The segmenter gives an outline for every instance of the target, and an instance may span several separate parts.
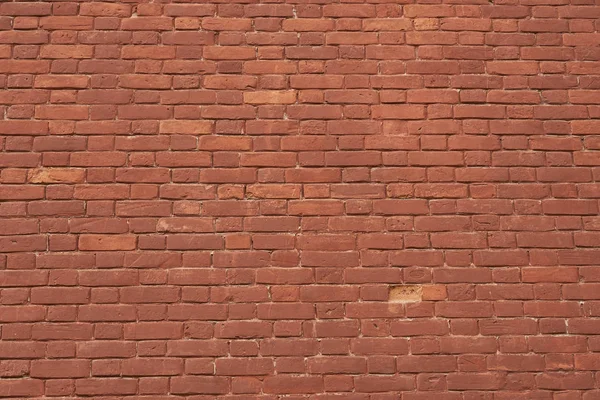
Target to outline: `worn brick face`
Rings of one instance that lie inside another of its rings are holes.
[[[600,129],[600,4],[597,0],[431,1],[106,0],[94,1],[0,1],[0,393],[1,398],[193,399],[260,400],[600,400]]]

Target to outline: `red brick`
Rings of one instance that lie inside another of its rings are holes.
[[[503,377],[501,374],[491,373],[452,373],[447,376],[448,384],[448,388],[451,390],[497,390],[502,386],[503,381]]]
[[[456,370],[457,366],[456,356],[440,355],[434,355],[432,356],[405,356],[397,358],[396,363],[398,372],[402,373],[419,372],[451,372]]]
[[[128,339],[146,340],[151,339],[173,339],[182,338],[183,328],[181,323],[173,322],[145,322],[143,323],[138,323],[125,325],[124,329],[123,338]]]
[[[494,320],[490,319],[491,320],[481,320],[479,323],[480,334],[485,335],[491,335],[495,336],[515,333],[516,334],[532,334],[537,332],[537,324],[535,320],[531,319],[498,319]]]
[[[172,356],[194,356],[198,357],[213,356],[224,356],[227,352],[227,344],[225,341],[217,340],[212,340],[208,341],[204,340],[186,340],[182,341],[169,341],[167,344],[167,355]]]
[[[575,317],[580,315],[580,307],[578,303],[574,302],[565,302],[542,301],[534,303],[530,302],[524,304],[524,309],[525,315],[540,317]]]
[[[94,395],[130,395],[136,393],[137,387],[137,380],[129,378],[88,378],[86,379],[78,379],[75,384],[76,386],[76,394],[87,396]]]
[[[443,303],[437,303],[436,306],[437,315],[444,317],[455,318],[460,318],[477,317],[481,318],[490,317],[492,314],[492,305],[488,302],[445,302]]]
[[[390,327],[391,334],[394,336],[410,336],[433,335],[446,335],[449,331],[448,323],[442,320],[438,321],[429,321],[413,320],[411,321],[394,321]]]
[[[104,251],[131,250],[135,249],[136,244],[136,240],[135,236],[129,235],[82,235],[79,239],[79,250],[90,251],[102,250]]]
[[[268,375],[272,374],[274,368],[272,359],[266,358],[253,359],[249,358],[230,358],[226,359],[220,359],[216,360],[216,375]]]
[[[590,389],[594,388],[594,379],[591,372],[568,372],[564,373],[556,372],[546,372],[541,374],[537,377],[536,381],[540,388],[544,389],[565,390]]]
[[[32,362],[30,376],[36,378],[79,378],[89,376],[90,372],[90,362],[85,360],[34,360]]]
[[[366,362],[365,358],[359,357],[330,357],[326,358],[320,357],[322,358],[312,358],[308,360],[308,370],[310,373],[323,374],[337,374],[341,373],[350,374],[358,374],[366,372]]]
[[[0,124],[0,263],[2,342],[0,346],[0,397],[77,396],[107,398],[186,396],[190,397],[386,400],[401,393],[404,400],[570,399],[591,400],[597,395],[597,361],[600,271],[599,166],[600,101],[597,95],[598,8],[588,4],[396,4],[324,1],[252,4],[245,2],[26,2],[0,3],[0,101],[4,117]],[[409,304],[396,301],[395,285],[413,285],[418,293]]]
[[[83,30],[92,29],[93,22],[93,18],[89,17],[55,16],[45,17],[41,18],[40,23],[40,28],[48,30]]]
[[[355,388],[360,392],[373,393],[371,392],[408,391],[413,390],[415,385],[412,377],[404,375],[389,376],[381,375],[363,375],[356,378],[355,383]]]
[[[3,379],[0,383],[0,393],[4,396],[24,396],[28,397],[33,396],[39,396],[43,395],[44,391],[44,381],[39,379],[31,379],[22,378],[18,379]]]
[[[151,376],[158,375],[162,376],[179,375],[183,370],[183,360],[154,358],[138,358],[136,359],[132,359],[124,360],[121,367],[122,373],[125,376]]]
[[[272,376],[265,378],[263,385],[263,389],[265,393],[279,394],[294,393],[303,394],[318,393],[323,391],[323,378],[318,376],[295,377],[293,376],[279,375],[277,376]]]
[[[354,353],[363,355],[370,354],[380,354],[403,355],[408,353],[408,342],[406,339],[394,338],[360,338],[352,341],[351,347]]]
[[[135,342],[123,342],[101,341],[95,341],[93,342],[81,342],[77,344],[77,355],[84,358],[110,358],[114,357],[119,358],[124,358],[131,357],[136,353]]]
[[[28,359],[43,358],[45,351],[44,344],[40,342],[39,343],[31,342],[14,341],[12,342],[6,342],[0,345],[0,353],[3,359]]]
[[[270,337],[272,332],[272,327],[270,323],[263,321],[230,321],[217,324],[215,328],[215,337],[222,338],[247,338],[266,337]]]
[[[317,343],[315,340],[307,339],[266,339],[260,341],[260,353],[266,356],[298,356],[302,355],[305,356],[314,355],[318,353]]]
[[[226,394],[229,390],[229,380],[225,377],[197,376],[183,376],[179,377],[172,377],[170,383],[170,392],[176,394]]]
[[[577,269],[572,267],[564,267],[559,269],[548,267],[531,267],[531,268],[522,268],[522,278],[523,282],[574,282],[578,281],[579,277]]]
[[[425,111],[423,106],[411,105],[380,105],[372,107],[372,117],[375,119],[407,119],[411,120],[422,119],[424,116]]]
[[[257,311],[259,319],[273,320],[280,319],[311,319],[315,317],[314,307],[310,304],[275,303],[260,304]]]

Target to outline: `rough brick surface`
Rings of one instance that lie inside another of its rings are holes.
[[[121,400],[279,400],[598,400],[600,396],[600,5],[599,0],[416,0],[287,1],[231,0],[101,1],[0,1],[0,387],[0,397]]]

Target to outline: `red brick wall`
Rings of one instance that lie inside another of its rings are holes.
[[[0,7],[0,168],[0,396],[115,399],[406,400],[590,400],[600,399],[600,222],[598,211],[600,192],[600,6],[597,0],[437,1],[295,1],[272,3],[215,0],[175,2],[1,2]]]

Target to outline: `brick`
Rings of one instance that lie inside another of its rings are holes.
[[[130,395],[135,393],[137,389],[137,380],[129,378],[89,378],[85,379],[78,379],[76,382],[75,390],[78,395]]]
[[[296,305],[292,304],[276,303],[271,304],[260,304],[258,308],[258,318],[269,320],[276,319],[312,319],[315,315],[314,307],[309,304]]]
[[[215,337],[220,338],[253,338],[270,337],[272,332],[272,327],[270,323],[263,321],[227,321],[229,322],[218,323],[215,327]]]
[[[178,301],[180,296],[178,288],[172,287],[127,287],[120,290],[120,298],[123,303],[172,303]]]
[[[0,252],[4,253],[21,252],[26,252],[45,251],[47,248],[47,238],[41,235],[26,235],[24,236],[6,236],[0,237]]]
[[[35,234],[38,233],[38,225],[37,221],[25,219],[25,218],[7,218],[0,221],[0,228],[4,234],[9,235]]]
[[[503,319],[501,320],[497,319],[495,320],[481,320],[479,323],[479,329],[482,335],[504,335],[513,333],[524,334],[534,334],[537,330],[537,325],[534,319]]]
[[[1,319],[2,322],[18,322],[43,321],[44,308],[40,306],[5,306],[6,311],[3,315]]]
[[[457,361],[455,356],[441,355],[436,355],[432,356],[409,356],[401,357],[396,360],[397,368],[398,372],[402,373],[429,372],[451,372],[456,370],[457,366]]]
[[[538,70],[538,65],[536,62],[524,61],[494,61],[489,63],[488,61],[487,66],[489,73],[493,74],[504,75],[533,75],[537,74]]]
[[[86,45],[78,45],[74,46],[68,45],[46,45],[41,48],[40,52],[40,56],[44,58],[53,59],[59,59],[68,58],[81,59],[92,58],[93,52],[93,47]]]
[[[448,334],[449,330],[448,324],[445,320],[435,321],[429,321],[414,320],[410,321],[395,321],[391,324],[390,331],[393,336],[412,336],[431,335],[440,336]],[[412,363],[407,364],[411,365]]]
[[[253,59],[256,57],[254,48],[248,47],[237,47],[227,48],[208,46],[203,49],[203,53],[206,60],[242,60]]]
[[[263,385],[265,393],[279,394],[294,393],[308,394],[313,393],[320,393],[323,389],[323,381],[322,377],[316,376],[297,377],[291,376],[282,375],[278,376],[273,376],[265,378]]]
[[[466,352],[471,352],[479,354],[494,353],[497,351],[497,344],[495,339],[490,337],[477,338],[455,337],[442,337],[440,345],[442,353],[455,354],[462,354]]]
[[[135,353],[135,344],[132,342],[116,342],[108,341],[97,341],[95,342],[82,342],[77,344],[77,355],[86,358],[110,358],[114,357],[119,358],[123,358],[132,357]]]
[[[28,171],[28,175],[27,178],[30,183],[79,183],[83,182],[85,174],[85,170],[82,169],[52,168],[43,169],[41,168]]]
[[[343,84],[343,76],[341,75],[313,76],[309,75],[293,75],[290,80],[290,87],[298,89],[328,89],[341,88]]]
[[[576,121],[571,121],[572,131],[573,129],[573,134],[594,134],[594,132],[597,132],[597,129],[600,124],[598,124],[598,121],[588,120],[578,120]]]
[[[165,15],[170,16],[206,16],[213,15],[215,11],[215,6],[210,4],[166,4],[164,10]]]
[[[576,390],[574,389],[591,389],[594,385],[594,381],[591,372],[569,372],[565,373],[547,372],[539,375],[536,380],[540,388],[547,389]],[[560,376],[561,380],[557,381]]]
[[[225,377],[195,376],[184,376],[182,377],[175,377],[171,379],[170,386],[170,392],[177,394],[223,394],[229,392],[229,380]]]
[[[503,382],[502,375],[494,373],[452,373],[447,376],[448,388],[452,390],[492,390],[500,388]]]
[[[471,317],[478,317],[482,318],[491,316],[492,312],[491,304],[486,302],[447,302],[443,303],[437,303],[436,306],[437,315],[450,318]]]
[[[87,30],[92,29],[93,22],[93,18],[85,16],[78,17],[76,16],[51,16],[47,17],[40,18],[40,28],[48,30]]]
[[[80,2],[0,2],[0,97],[4,119],[0,121],[0,297],[1,304],[0,397],[166,398],[167,394],[192,398],[287,398],[381,400],[401,396],[406,400],[572,399],[587,400],[597,397],[600,300],[599,162],[600,102],[597,92],[599,10],[591,4],[398,4],[387,2],[141,2],[90,1]]]
[[[356,378],[355,385],[356,390],[367,393],[395,391],[409,391],[413,389],[415,385],[413,380],[410,376],[398,375],[392,377],[377,375],[364,375]]]
[[[122,236],[94,235],[82,235],[79,240],[79,248],[84,251],[97,250],[109,251],[122,250],[134,250],[136,245],[136,240],[135,236],[129,235]]]
[[[580,312],[580,308],[578,304],[573,302],[565,302],[559,303],[548,301],[545,302],[529,303],[524,304],[524,309],[525,315],[528,315],[542,317],[561,317],[559,316],[573,317],[578,316]]]
[[[215,365],[217,375],[234,375],[238,376],[251,375],[270,375],[273,371],[274,368],[272,359],[264,358],[257,359],[257,362],[251,359],[241,358],[231,358],[227,359],[217,359]]]
[[[83,304],[89,302],[89,289],[78,287],[37,287],[32,289],[31,294],[31,303],[36,304]]]
[[[560,200],[545,200],[542,205],[545,212],[550,215],[564,215],[562,214],[571,215],[571,214],[578,215],[583,215],[596,214],[598,210],[598,206],[596,202],[587,200]]]
[[[255,92],[248,92],[244,93],[244,101],[249,104],[292,104],[296,102],[296,95],[295,91],[257,91]]]
[[[411,120],[422,119],[425,114],[424,107],[415,105],[378,105],[372,107],[372,117],[375,119],[406,119]]]
[[[85,306],[80,306],[79,311],[79,318],[83,321],[119,321],[117,322],[133,321],[136,319],[135,310],[132,306],[124,305],[89,305]]]
[[[0,8],[2,15],[27,16],[42,16],[51,14],[51,4],[47,3],[15,3],[17,4],[4,3]]]
[[[366,362],[365,358],[357,357],[330,357],[326,358],[312,358],[308,360],[308,371],[312,373],[321,374],[337,374],[341,373],[350,374],[358,374],[366,372]]]
[[[121,367],[122,373],[125,376],[152,376],[157,375],[162,376],[179,375],[183,370],[183,360],[171,359],[150,358],[146,359],[140,358],[136,359],[132,359],[124,360]]]
[[[43,187],[14,185],[4,185],[0,190],[0,199],[7,201],[8,200],[31,200],[44,198],[43,197],[44,190]]]
[[[90,370],[90,363],[85,360],[34,360],[32,362],[30,376],[36,378],[79,378],[89,376]]]
[[[291,215],[339,215],[343,214],[343,202],[336,200],[290,200],[288,204],[288,213]]]
[[[131,16],[131,6],[124,4],[115,4],[100,2],[89,2],[81,5],[80,10],[80,15],[99,16],[127,17]]]
[[[43,395],[44,391],[44,381],[40,379],[29,379],[24,378],[20,379],[3,379],[2,383],[0,383],[0,393],[4,396],[39,396]]]
[[[38,135],[44,135],[48,133],[48,121],[31,121],[9,120],[4,120],[0,122],[0,133],[3,135],[31,135],[29,136]]]
[[[520,234],[517,234],[517,242],[519,246],[524,247],[548,247],[565,248],[573,247],[573,239],[570,234],[553,234],[551,233],[547,234],[543,234],[524,233]],[[539,240],[543,240],[543,243],[539,244]]]
[[[335,25],[335,21],[332,19],[287,19],[283,21],[283,31],[306,32],[325,32],[329,31],[333,29]]]
[[[15,341],[13,342],[7,342],[0,346],[0,353],[4,359],[29,359],[42,358],[44,354],[45,350],[43,343],[25,342]]]
[[[144,322],[142,323],[128,324],[124,326],[123,337],[125,339],[147,340],[152,339],[174,339],[181,338],[183,333],[183,327],[181,323],[173,322]]]

